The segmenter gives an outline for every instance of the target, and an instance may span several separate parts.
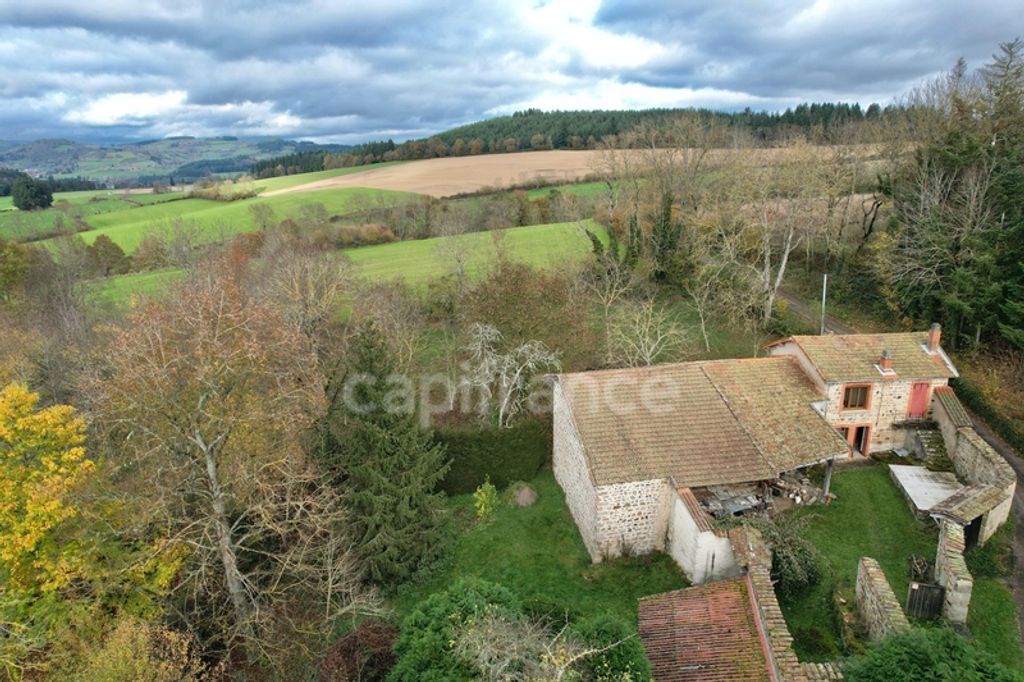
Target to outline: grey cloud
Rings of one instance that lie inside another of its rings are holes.
[[[196,134],[271,134],[352,142],[373,138],[421,136],[552,94],[600,92],[602,83],[635,84],[660,93],[654,104],[666,101],[674,90],[712,88],[699,105],[782,106],[800,100],[890,98],[915,82],[949,66],[961,54],[979,65],[1002,41],[1024,32],[1017,8],[1008,2],[985,2],[966,11],[953,2],[904,1],[878,8],[844,2],[815,18],[813,3],[772,0],[757,5],[670,0],[640,4],[623,0],[606,1],[592,22],[602,31],[643,38],[659,50],[637,66],[618,66],[614,59],[595,62],[585,48],[547,26],[525,25],[519,18],[526,9],[513,0],[447,3],[406,0],[385,3],[168,0],[107,0],[99,4],[49,0],[0,2],[0,137],[23,139],[44,136],[86,138],[149,137],[181,131]],[[173,91],[187,92],[187,101],[166,111],[87,125],[80,114],[112,94],[145,92],[155,97]]]

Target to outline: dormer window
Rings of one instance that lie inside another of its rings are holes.
[[[870,399],[870,390],[871,386],[868,384],[857,384],[844,386],[843,401],[842,405],[844,410],[867,409]]]

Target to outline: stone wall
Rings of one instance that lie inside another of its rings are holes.
[[[973,580],[967,568],[963,554],[965,545],[963,528],[957,524],[942,519],[939,523],[939,543],[936,560],[935,573],[936,582],[946,589],[943,607],[943,616],[952,623],[966,623],[973,585]]]
[[[965,413],[953,394],[948,393],[944,397],[961,415],[951,414],[946,405],[937,397],[932,400],[932,413],[942,435],[948,455],[953,463],[958,476],[968,484],[992,486],[1002,491],[1002,496],[990,497],[987,508],[980,510],[982,517],[982,525],[979,537],[979,543],[985,543],[1008,518],[1011,509],[1016,483],[1016,474],[1007,462],[981,438],[972,426],[966,424]]]
[[[893,424],[906,421],[912,385],[919,382],[913,380],[893,379],[883,379],[880,375],[878,380],[871,384],[870,399],[867,410],[842,410],[843,393],[847,384],[841,383],[829,383],[826,389],[827,405],[825,417],[828,422],[836,426],[851,425],[870,425],[870,451],[882,451],[904,446],[906,442],[906,430],[893,427]],[[947,385],[944,379],[930,381],[932,391],[938,387]]]
[[[624,554],[637,555],[664,549],[673,492],[667,481],[662,479],[644,481],[597,487],[597,535],[600,558],[613,558]]]
[[[556,381],[553,387],[553,470],[557,481],[565,493],[565,499],[591,558],[597,562],[601,557],[601,541],[597,524],[598,514],[597,502],[598,495],[591,478],[585,453],[575,424],[561,388]]]
[[[878,640],[895,631],[909,629],[909,622],[883,572],[877,561],[869,557],[862,557],[859,562],[856,583],[856,598],[858,609],[866,626],[871,640]]]
[[[668,528],[668,554],[680,565],[693,585],[736,576],[739,572],[729,539],[715,532],[699,504],[688,488],[678,492],[673,502]]]

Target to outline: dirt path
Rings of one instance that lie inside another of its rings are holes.
[[[820,317],[813,309],[802,300],[786,291],[780,289],[778,296],[787,302],[788,307],[797,315],[812,323],[817,330],[820,323]],[[830,317],[826,315],[825,324],[826,331],[837,334],[852,334],[857,333],[856,330],[834,318]]]

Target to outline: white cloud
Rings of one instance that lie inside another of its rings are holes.
[[[161,116],[173,115],[183,107],[187,99],[187,92],[183,90],[171,90],[161,93],[116,93],[103,96],[89,101],[80,109],[68,111],[63,117],[66,122],[95,126],[139,125],[151,122]]]

